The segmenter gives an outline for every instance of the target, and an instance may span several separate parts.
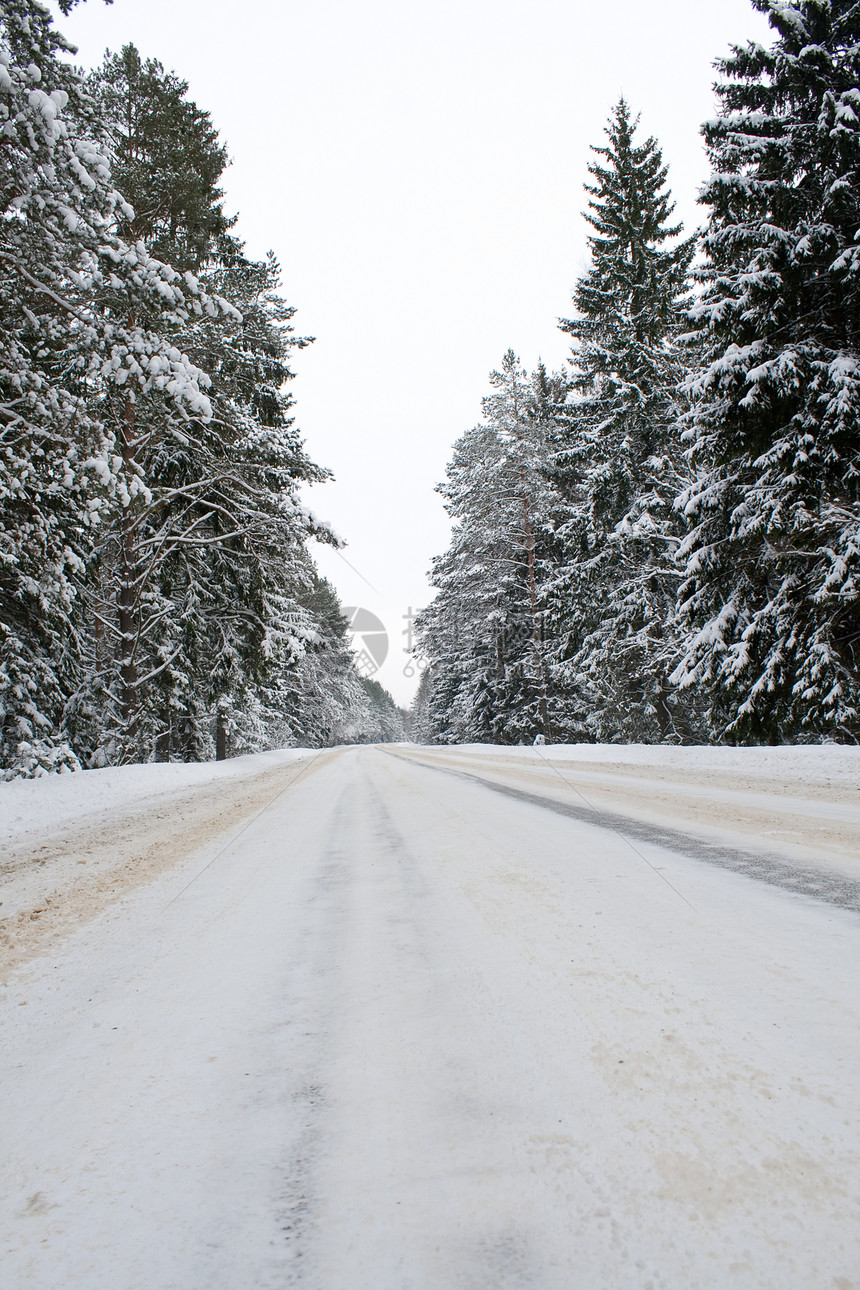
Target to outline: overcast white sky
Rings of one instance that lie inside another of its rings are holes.
[[[767,24],[747,0],[246,0],[116,0],[112,7],[90,0],[57,24],[79,47],[79,61],[88,66],[129,40],[189,81],[191,97],[211,114],[232,155],[225,191],[252,254],[274,249],[282,264],[285,297],[298,308],[297,329],[318,339],[296,357],[298,418],[313,457],[334,470],[337,481],[311,490],[310,503],[350,543],[342,555],[319,548],[317,560],[347,605],[362,605],[383,619],[392,641],[380,678],[400,702],[409,702],[415,683],[403,651],[403,615],[431,598],[425,571],[447,543],[448,523],[434,486],[443,476],[454,440],[478,420],[489,373],[510,345],[531,369],[539,358],[558,369],[568,350],[555,319],[569,312],[571,287],[585,266],[587,227],[580,217],[590,144],[599,142],[610,109],[622,92],[663,147],[680,216],[690,229],[702,220],[695,193],[707,173],[698,125],[713,113],[713,60],[734,43],[769,37]]]

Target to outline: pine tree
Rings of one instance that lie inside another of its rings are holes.
[[[177,662],[162,674],[161,738],[174,756],[209,755],[213,711],[246,732],[233,746],[242,751],[269,743],[264,728],[252,735],[246,719],[257,687],[270,691],[289,682],[278,678],[296,667],[320,629],[303,594],[317,579],[305,545],[310,537],[332,540],[327,529],[313,518],[298,496],[301,483],[323,480],[329,474],[309,459],[292,417],[293,400],[286,387],[293,375],[290,365],[292,350],[309,342],[293,335],[293,310],[279,296],[280,269],[273,257],[252,263],[237,242],[221,240],[218,263],[201,274],[201,282],[239,305],[242,323],[209,321],[198,337],[187,337],[188,348],[211,372],[216,433],[205,456],[173,450],[159,466],[157,480],[164,489],[183,484],[180,526],[187,521],[189,499],[194,498],[195,544],[180,543],[163,563],[159,585],[174,605],[163,625],[162,651],[178,648]],[[199,753],[187,742],[192,730]]]
[[[360,677],[360,683],[367,697],[369,705],[368,717],[357,741],[363,743],[382,743],[399,742],[405,740],[405,712],[398,707],[390,693],[377,681],[371,677]]]
[[[540,410],[550,387],[543,368],[530,379],[511,350],[507,352],[500,370],[491,374],[492,393],[483,401],[484,422],[458,440],[446,483],[438,488],[456,525],[448,551],[435,562],[432,578],[439,595],[416,619],[423,652],[431,664],[429,710],[434,738],[441,742],[531,743],[535,736],[557,737],[556,713],[546,670],[542,594],[552,530],[553,489],[545,473],[547,427]]]
[[[860,654],[860,543],[860,87],[860,6],[852,0],[753,0],[777,34],[771,49],[750,43],[720,62],[721,116],[702,127],[713,171],[702,197],[711,210],[704,243],[708,259],[700,274],[703,290],[693,312],[706,360],[690,382],[694,405],[688,432],[700,476],[682,498],[692,528],[682,553],[686,561],[681,604],[691,639],[678,678],[711,694],[711,723],[728,740],[781,742],[825,737],[854,740],[859,736],[858,689]]]
[[[218,263],[202,279],[237,302],[244,318],[212,365],[213,383],[222,405],[225,434],[229,426],[230,451],[245,527],[241,557],[233,561],[240,574],[234,595],[227,599],[224,584],[215,579],[206,614],[232,642],[232,647],[243,660],[244,676],[266,686],[287,685],[286,674],[299,667],[310,643],[325,639],[334,645],[327,656],[338,673],[341,664],[332,634],[323,629],[329,613],[323,599],[308,597],[308,589],[321,586],[306,547],[310,537],[331,543],[331,532],[309,512],[299,496],[300,485],[328,479],[330,473],[310,460],[294,421],[292,397],[287,388],[292,379],[291,354],[311,342],[294,334],[292,323],[295,310],[280,297],[280,267],[272,255],[259,262],[250,261],[239,244],[221,239]],[[222,706],[229,698],[235,711],[243,706],[242,694],[220,677],[217,661],[206,671],[214,697]],[[336,692],[344,694],[344,724],[351,722],[357,698],[348,684],[333,684],[329,707]],[[325,718],[317,735],[306,723],[306,735],[313,743],[328,742],[334,719]],[[228,631],[235,606],[242,606],[245,614],[238,633]],[[247,576],[249,561],[254,577]]]
[[[77,765],[73,753],[57,730],[61,722],[65,681],[75,662],[64,640],[74,594],[74,570],[86,553],[87,479],[84,461],[99,448],[99,430],[86,417],[80,398],[64,383],[65,351],[74,328],[73,306],[55,305],[51,294],[59,284],[43,280],[46,261],[77,265],[81,255],[71,243],[69,226],[80,218],[70,202],[72,156],[58,117],[74,87],[61,73],[56,53],[64,48],[47,18],[30,4],[18,3],[2,14],[0,57],[0,102],[5,164],[0,183],[0,288],[4,304],[0,337],[0,707],[0,763],[6,775]]]
[[[308,557],[306,584],[299,596],[301,606],[313,624],[313,633],[292,650],[286,665],[270,669],[258,691],[262,728],[266,733],[266,741],[262,746],[330,746],[361,741],[363,733],[373,725],[370,700],[355,667],[349,643],[349,628],[336,592],[329,582],[317,574]]]
[[[57,56],[68,47],[37,0],[8,0],[0,12],[0,117],[5,165],[0,184],[0,288],[4,302],[0,343],[0,497],[3,501],[0,592],[0,753],[6,774],[38,772],[56,765],[76,765],[67,743],[66,702],[79,677],[82,657],[71,617],[82,572],[90,558],[100,515],[109,494],[123,491],[115,430],[107,425],[100,399],[125,398],[129,378],[143,390],[160,383],[171,417],[210,416],[205,377],[165,336],[187,302],[190,285],[139,248],[129,247],[115,232],[117,219],[130,211],[111,183],[109,161],[98,140],[92,108],[74,71]],[[122,312],[107,313],[105,301],[135,300],[148,325]],[[198,307],[221,308],[203,297]]]
[[[236,222],[225,215],[219,181],[228,162],[226,146],[220,141],[210,115],[186,97],[189,85],[155,59],[142,60],[137,48],[129,43],[117,54],[108,52],[100,68],[89,78],[88,85],[99,106],[99,113],[111,152],[113,181],[134,208],[121,221],[120,232],[129,243],[145,242],[152,255],[181,271],[198,273],[211,256],[219,238]]]
[[[430,710],[432,671],[425,664],[420,672],[418,687],[408,715],[407,724],[407,735],[410,741],[417,744],[431,744],[435,742],[433,725]]]
[[[309,342],[292,334],[293,310],[280,299],[277,262],[251,262],[229,229],[218,184],[227,156],[208,115],[186,99],[187,85],[152,59],[144,64],[132,45],[110,56],[89,83],[107,127],[117,171],[135,208],[125,224],[151,252],[171,253],[216,299],[231,298],[230,310],[190,309],[174,331],[174,342],[208,372],[212,417],[171,422],[157,393],[113,409],[122,440],[124,469],[144,483],[130,505],[115,506],[105,530],[90,599],[91,621],[102,621],[122,648],[97,650],[86,686],[75,699],[78,713],[102,711],[96,722],[78,721],[78,741],[89,739],[88,762],[148,756],[198,759],[267,744],[257,689],[277,687],[275,673],[295,667],[317,630],[296,596],[312,577],[304,543],[310,535],[326,535],[298,500],[298,484],[327,477],[308,457],[295,428],[284,386],[291,378],[290,353]],[[93,704],[91,694],[119,692],[122,702],[113,705],[113,731],[103,718],[111,703]]]
[[[666,186],[667,172],[655,139],[635,143],[637,122],[622,98],[609,119],[606,144],[594,148],[587,220],[594,231],[589,238],[591,265],[574,290],[575,317],[559,324],[573,339],[573,401],[568,404],[557,440],[556,467],[568,514],[558,534],[566,551],[549,593],[549,618],[556,641],[555,676],[587,708],[586,730],[599,741],[655,741],[683,737],[687,727],[668,677],[673,661],[672,622],[677,580],[673,557],[679,529],[671,506],[684,476],[678,433],[678,385],[682,373],[678,336],[693,245],[670,220],[674,208]]]

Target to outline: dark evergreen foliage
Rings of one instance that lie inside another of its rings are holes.
[[[226,146],[220,141],[210,115],[187,98],[188,84],[153,59],[142,60],[136,48],[129,43],[117,54],[108,53],[100,69],[88,81],[88,87],[99,105],[99,119],[106,132],[112,157],[113,181],[134,209],[119,227],[128,242],[144,241],[152,255],[179,270],[197,272],[208,262],[219,239],[236,221],[225,216],[219,180],[228,162]]]
[[[698,275],[704,288],[693,313],[706,361],[689,383],[693,405],[688,434],[699,476],[682,498],[692,529],[686,543],[681,608],[689,643],[678,678],[710,693],[710,722],[716,733],[737,740],[781,742],[809,738],[857,739],[860,653],[860,365],[860,6],[845,0],[807,0],[795,3],[754,0],[778,34],[773,48],[740,47],[719,64],[722,114],[703,128],[714,172],[702,198],[711,210],[704,243],[708,259]]]
[[[511,573],[523,544],[512,540],[510,462],[493,418],[459,442],[444,491],[459,527],[433,575],[440,593],[421,618],[430,670],[421,701],[424,738],[521,741],[536,732],[557,738],[633,741],[857,739],[860,636],[860,388],[858,358],[860,251],[860,5],[754,0],[778,33],[774,46],[737,49],[720,64],[722,115],[703,129],[715,172],[703,195],[711,213],[691,296],[692,245],[674,225],[660,150],[653,139],[635,142],[636,123],[623,100],[615,108],[588,184],[591,264],[573,294],[577,314],[560,325],[574,340],[569,394],[533,400],[527,419],[543,428],[531,441],[530,479],[543,481],[531,603]],[[509,649],[508,640],[530,622],[540,626],[527,651]],[[537,658],[549,722],[535,723]]]
[[[586,710],[585,729],[597,740],[656,741],[690,737],[690,716],[667,677],[678,658],[672,623],[678,574],[673,559],[680,533],[672,502],[685,476],[678,431],[678,388],[683,372],[677,337],[685,307],[693,242],[679,239],[680,227],[670,224],[673,207],[666,186],[667,172],[655,139],[635,143],[636,121],[622,99],[609,120],[606,145],[593,149],[597,159],[590,165],[589,210],[591,265],[574,290],[575,317],[560,324],[573,339],[573,398],[560,417],[555,466],[565,494],[567,514],[558,535],[563,551],[548,594],[556,646],[553,665],[560,684],[578,693]]]

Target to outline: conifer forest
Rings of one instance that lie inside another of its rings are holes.
[[[558,324],[571,340],[569,367],[564,372],[524,371],[511,350],[492,374],[482,422],[458,440],[441,493],[455,525],[451,545],[434,563],[435,598],[419,620],[427,667],[415,711],[416,737],[444,743],[604,742],[774,744],[826,741],[857,743],[860,729],[860,6],[847,0],[752,0],[773,28],[773,44],[738,47],[717,63],[719,115],[702,127],[712,175],[700,197],[707,217],[701,234],[677,227],[658,141],[646,136],[632,107],[622,100],[610,112],[604,139],[595,146],[586,191],[591,263],[576,285],[571,316]]]
[[[128,45],[89,76],[77,73],[47,9],[36,0],[2,0],[0,116],[3,137],[0,372],[0,765],[7,776],[152,760],[201,760],[284,745],[316,746],[397,737],[403,718],[388,695],[356,673],[337,594],[315,569],[308,541],[339,541],[301,504],[299,487],[328,474],[310,458],[294,422],[289,384],[293,352],[310,342],[295,334],[274,258],[252,261],[234,232],[219,183],[228,155],[208,114],[189,99],[184,81]]]
[[[709,165],[700,232],[676,223],[662,152],[634,103],[611,103],[584,183],[590,259],[560,326],[571,343],[566,369],[526,371],[511,348],[491,375],[481,421],[457,441],[440,493],[454,526],[450,545],[432,567],[436,596],[418,617],[421,682],[409,728],[416,742],[520,744],[538,742],[781,744],[860,741],[860,6],[850,0],[751,0],[772,26],[771,44],[738,46],[717,64],[718,114],[701,128]],[[0,252],[0,775],[14,776],[153,760],[197,761],[288,745],[309,747],[404,738],[402,715],[384,689],[358,675],[337,593],[316,570],[308,544],[340,541],[302,502],[302,486],[327,477],[298,432],[290,386],[295,353],[312,342],[296,332],[275,257],[249,257],[220,187],[228,153],[208,112],[191,100],[182,77],[127,45],[91,73],[76,70],[66,43],[41,0],[0,0],[0,132],[3,144]]]

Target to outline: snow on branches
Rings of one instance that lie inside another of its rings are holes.
[[[326,476],[307,456],[289,414],[289,351],[308,342],[292,336],[291,311],[279,298],[276,263],[252,264],[229,232],[216,183],[227,157],[208,116],[185,98],[187,86],[155,63],[143,64],[132,46],[108,63],[110,77],[82,79],[62,56],[71,51],[39,0],[4,0],[0,15],[0,288],[3,302],[0,359],[0,769],[6,776],[160,756],[201,757],[267,741],[266,721],[278,721],[281,739],[289,725],[272,713],[242,727],[233,713],[264,710],[259,687],[283,691],[321,637],[313,614],[301,604],[316,578],[304,543],[323,532],[295,495],[300,482]],[[135,106],[157,129],[146,137],[157,153],[130,168],[123,150],[126,114],[117,111],[134,75]],[[146,210],[136,215],[134,186],[155,180],[170,191],[173,243],[159,235]],[[152,250],[157,243],[180,253],[180,270]],[[357,678],[345,678],[351,712],[360,704]],[[131,187],[121,196],[113,173]]]
[[[730,737],[782,741],[799,738],[857,738],[860,630],[857,589],[860,522],[860,259],[860,12],[854,3],[783,3],[755,0],[780,35],[773,48],[739,48],[721,64],[723,115],[703,128],[714,173],[702,196],[711,212],[703,243],[708,258],[698,274],[703,288],[692,315],[706,360],[687,380],[693,406],[685,433],[699,477],[678,501],[692,528],[680,552],[684,574],[680,597],[689,641],[676,677],[685,685],[707,686],[712,694],[711,721]]]

